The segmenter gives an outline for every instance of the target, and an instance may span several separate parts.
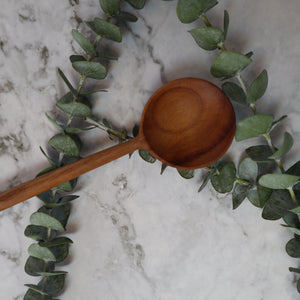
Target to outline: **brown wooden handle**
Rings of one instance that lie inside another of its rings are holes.
[[[137,137],[121,144],[117,145],[96,153],[55,170],[40,176],[36,178],[0,193],[0,211],[5,209],[30,198],[77,177],[85,173],[123,156],[136,150],[143,147],[142,139]]]

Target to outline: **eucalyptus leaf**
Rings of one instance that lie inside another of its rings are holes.
[[[273,153],[271,149],[268,145],[259,145],[257,146],[253,146],[246,149],[246,152],[249,157],[253,160],[259,163],[263,163],[272,162],[272,160],[268,158],[273,154]]]
[[[247,192],[248,188],[249,187],[238,183],[236,183],[234,187],[232,195],[232,199],[233,209],[235,209],[243,202],[246,197]]]
[[[281,117],[277,120],[273,122],[269,130],[269,132],[270,132],[275,129],[278,125],[280,125],[282,121],[284,121],[287,117],[287,115],[285,115]]]
[[[284,136],[284,140],[282,146],[273,154],[268,158],[276,160],[283,158],[281,157],[285,155],[285,154],[289,152],[293,145],[293,139],[291,135],[289,133],[285,132]]]
[[[262,214],[262,218],[263,218],[267,220],[279,220],[282,216],[274,211],[274,208],[270,205],[269,201],[267,201],[263,209]]]
[[[104,66],[97,62],[83,61],[77,61],[73,63],[72,64],[73,68],[82,75],[83,75],[90,78],[97,79],[103,79],[106,77],[107,73],[107,72]]]
[[[212,27],[199,27],[189,31],[199,47],[203,48],[205,50],[214,50],[218,48],[218,44],[222,41],[223,36],[223,32],[220,29]]]
[[[295,238],[292,238],[286,245],[286,252],[287,252],[289,256],[296,258],[300,258],[300,241]]]
[[[95,18],[93,22],[86,22],[86,23],[96,34],[100,36],[108,39],[113,41],[120,42],[122,41],[122,35],[120,30],[119,27],[104,20],[99,18]]]
[[[118,0],[99,0],[100,5],[103,11],[107,14],[111,16],[113,16],[118,15],[118,14],[120,10],[120,1]]]
[[[64,132],[64,130],[62,126],[60,125],[52,118],[46,113],[45,114],[48,119],[49,121],[50,119],[50,121],[59,131]]]
[[[134,8],[137,9],[142,9],[145,5],[146,0],[124,0],[127,2]]]
[[[55,271],[51,272],[39,272],[38,275],[46,277],[48,277],[60,275],[64,275],[68,273],[69,272],[61,271]]]
[[[54,209],[48,209],[48,208],[44,206],[37,211],[50,215],[59,221],[65,229],[70,213],[71,209],[71,208],[69,203],[66,203],[65,205],[53,208]]]
[[[295,214],[300,214],[300,206],[299,206],[295,208],[290,210],[290,212],[291,212]]]
[[[290,211],[284,214],[283,219],[286,224],[291,227],[300,228],[300,224],[299,219],[297,215],[298,214],[295,214],[291,212],[293,210],[290,210]]]
[[[246,96],[242,88],[236,84],[232,82],[227,82],[222,85],[222,89],[223,91],[230,100],[231,101],[239,104],[243,106],[248,106],[247,102],[246,101]]]
[[[218,54],[213,63],[211,67],[211,73],[214,77],[221,78],[221,77],[228,78],[236,76],[238,74],[250,64],[252,60],[248,57],[240,53],[235,52],[231,51],[223,51],[219,54]]]
[[[137,152],[139,152],[140,157],[144,160],[149,163],[154,163],[156,160],[156,158],[151,155],[148,151],[141,149]]]
[[[79,101],[73,99],[72,95],[68,94],[64,96],[56,103],[56,106],[69,115],[75,117],[85,118],[91,115],[91,110],[87,103],[77,102]],[[82,98],[80,98],[84,100],[86,99]]]
[[[42,247],[40,248],[48,249],[52,252],[55,257],[57,263],[59,263],[65,260],[67,257],[69,253],[69,244],[67,243],[63,244],[62,244],[47,248],[46,247]]]
[[[74,242],[70,239],[66,237],[58,237],[50,241],[43,241],[39,242],[39,245],[42,247],[47,247],[47,248],[56,246],[60,245],[73,243]]]
[[[287,174],[267,174],[262,176],[259,180],[259,184],[265,187],[273,189],[286,189],[290,188],[294,185],[300,180],[300,176],[291,175]]]
[[[44,260],[31,256],[29,256],[25,264],[25,271],[28,275],[33,276],[39,276],[41,272],[50,272],[54,271],[55,267],[55,266],[54,262],[52,262],[48,261],[47,264]]]
[[[270,197],[272,193],[272,190],[261,186],[259,185],[249,188],[246,195],[248,199],[253,205],[257,207],[262,208],[264,207],[267,201]]]
[[[177,169],[177,170],[181,177],[185,178],[186,179],[190,179],[194,177],[194,170],[187,170],[181,169]]]
[[[36,196],[39,198],[39,199],[45,203],[55,202],[55,200],[54,200],[56,196],[56,194],[51,190],[47,190],[49,191],[46,191]]]
[[[270,127],[273,121],[274,117],[271,115],[258,114],[249,117],[243,120],[237,124],[237,126],[235,136],[236,141],[240,141],[251,138],[257,137],[262,135],[267,134],[268,130]]]
[[[223,193],[227,193],[231,191],[233,187],[235,181],[236,175],[236,170],[235,166],[233,162],[229,162],[227,163],[221,164],[218,168],[211,171],[211,175],[210,177],[212,185],[217,192]]]
[[[73,86],[67,78],[63,72],[60,68],[58,68],[58,72],[60,76],[68,87],[70,91],[75,97],[77,96],[77,92],[74,88]]]
[[[71,55],[69,58],[71,63],[78,61],[86,61],[85,57],[81,55]]]
[[[40,149],[43,154],[47,159],[49,161],[50,165],[55,166],[56,166],[56,164],[54,160],[49,157],[43,149],[41,146]]]
[[[65,274],[57,274],[59,275],[49,276],[48,276],[42,279],[38,285],[39,288],[43,289],[44,292],[53,297],[53,296],[57,296],[62,290],[64,286],[65,280]]]
[[[29,225],[25,228],[24,235],[37,241],[46,240],[50,240],[54,238],[57,234],[57,231],[55,230],[47,230],[49,229],[43,226],[31,225]]]
[[[255,103],[255,102],[263,96],[267,88],[268,82],[268,78],[267,71],[265,70],[263,70],[260,74],[252,83],[249,88],[247,95],[247,102],[251,104]]]
[[[48,294],[44,291],[43,292],[43,288],[38,286],[39,285],[29,284],[25,284],[25,286],[34,291],[37,293],[39,293],[41,297],[41,299],[44,299],[45,296],[51,296]]]
[[[258,167],[257,163],[250,158],[247,157],[241,162],[239,166],[238,171],[240,178],[247,180],[251,182],[255,182],[258,175]]]
[[[57,185],[57,189],[67,192],[71,192],[74,188],[77,182],[77,179],[72,179],[74,180],[68,181],[67,182],[60,184],[58,187]]]
[[[224,22],[223,28],[224,26],[223,40],[225,40],[226,39],[229,25],[229,15],[227,11],[228,10],[224,10],[224,19],[223,24]]]
[[[52,171],[56,169],[57,169],[57,167],[52,165],[39,172],[36,176],[37,177],[41,176],[42,175]]]
[[[160,175],[162,175],[167,167],[167,165],[163,163],[162,162],[161,167]]]
[[[300,236],[300,229],[293,227],[287,226],[283,226],[285,227],[291,231],[293,233]]]
[[[39,226],[44,226],[44,227],[60,231],[65,231],[65,229],[63,225],[55,218],[47,214],[40,212],[35,212],[30,216],[30,220],[31,224]]]
[[[92,43],[87,40],[82,34],[77,31],[78,30],[73,29],[72,31],[72,35],[75,40],[79,45],[89,56],[94,57],[96,56],[96,51]]]
[[[97,53],[97,57],[110,60],[118,60],[118,57],[102,51],[98,51]],[[102,91],[104,90],[99,90]]]
[[[204,177],[201,185],[198,190],[198,192],[200,192],[205,188],[208,183],[210,179],[210,170]]]
[[[30,256],[41,259],[45,261],[56,261],[56,259],[54,255],[48,248],[42,247],[37,244],[31,244],[28,249],[28,252]]]
[[[215,0],[188,0],[190,1],[183,0],[179,0],[177,6],[177,15],[179,19],[182,23],[190,23],[194,21],[203,13],[215,6],[218,2]]]
[[[79,156],[79,151],[78,146],[77,146],[75,141],[70,136],[66,135],[56,135],[50,139],[48,143],[51,146],[59,152],[72,156]]]
[[[300,273],[300,269],[298,268],[294,268],[290,267],[289,270],[291,272]]]
[[[136,16],[130,13],[124,11],[120,11],[118,15],[114,16],[118,19],[121,20],[128,22],[135,22],[139,19]]]
[[[28,289],[25,295],[24,296],[23,300],[52,300],[52,297],[44,295],[42,296],[39,292],[35,291],[32,289]]]
[[[48,203],[44,205],[48,208],[53,208],[64,205],[67,203],[68,203],[80,197],[76,195],[67,195],[62,197],[61,197],[56,201],[58,202],[52,203]]]

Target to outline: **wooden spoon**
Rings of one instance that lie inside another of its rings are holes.
[[[166,83],[154,93],[145,106],[141,120],[139,133],[137,137],[123,143],[104,150],[50,172],[5,191],[0,194],[0,211],[5,209],[79,176],[84,173],[103,165],[138,149],[145,149],[162,162],[170,166],[185,169],[195,169],[207,166],[218,160],[229,148],[235,133],[235,115],[231,103],[218,87],[207,81],[195,78],[183,78]]]

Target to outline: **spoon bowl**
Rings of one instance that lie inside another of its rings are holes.
[[[230,101],[218,87],[205,80],[194,78],[183,78],[169,82],[157,90],[149,99],[143,111],[138,136],[128,141],[96,153],[33,179],[0,193],[0,211],[75,178],[81,175],[138,149],[146,150],[159,160],[167,165],[183,169],[195,169],[207,166],[218,160],[228,149],[233,139],[235,131],[235,115]]]

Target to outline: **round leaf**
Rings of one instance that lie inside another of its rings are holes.
[[[177,170],[181,177],[185,178],[186,179],[190,179],[194,177],[194,170],[187,170],[181,169],[177,169]]]
[[[66,154],[72,156],[79,156],[79,151],[78,147],[76,143],[70,136],[66,135],[56,135],[49,140],[48,144],[58,151]]]
[[[227,82],[222,85],[222,89],[223,91],[230,100],[231,101],[239,104],[245,106],[247,106],[246,100],[246,96],[242,88],[236,84],[231,82]]]
[[[190,0],[188,1],[184,0],[180,0],[178,1],[177,10],[177,15],[179,19],[182,23],[190,23],[194,21],[199,17],[201,13],[205,12],[214,6],[218,3],[217,0]]]
[[[139,152],[140,157],[144,160],[149,163],[154,163],[156,160],[157,159],[153,157],[148,151],[141,149],[137,152]]]
[[[293,139],[291,135],[289,133],[285,132],[284,137],[283,145],[273,154],[268,158],[272,159],[277,160],[281,158],[283,156],[292,148],[293,144]]]
[[[222,164],[218,169],[211,172],[211,182],[215,190],[221,193],[226,193],[231,191],[233,187],[234,182],[235,182],[236,175],[236,171],[234,163],[230,162],[228,163]]]
[[[37,241],[45,240],[54,238],[55,237],[57,233],[55,230],[51,230],[49,236],[48,228],[44,227],[45,226],[28,225],[25,230],[24,233],[24,235]]]
[[[93,45],[80,33],[76,30],[73,29],[72,31],[72,35],[75,40],[87,54],[93,57],[97,56],[96,55],[96,51]]]
[[[257,163],[250,158],[246,158],[240,163],[238,171],[240,178],[247,180],[251,182],[255,182],[258,175],[258,167]]]
[[[263,70],[260,75],[256,78],[250,86],[247,95],[247,102],[250,103],[254,103],[263,96],[267,88],[268,82],[268,78],[267,71],[265,70]]]
[[[38,285],[44,292],[51,296],[56,296],[60,293],[64,286],[65,280],[65,274],[55,274],[57,275],[48,276],[42,279]]]
[[[250,64],[252,60],[250,58],[243,54],[231,51],[223,51],[216,57],[211,67],[211,73],[214,77],[221,78],[219,77],[229,78],[235,76]]]
[[[87,25],[98,35],[113,41],[120,42],[122,41],[122,35],[120,30],[119,27],[104,20],[99,18],[95,18],[93,22],[86,22]]]
[[[56,259],[54,255],[48,248],[42,247],[37,244],[31,244],[28,249],[28,252],[30,256],[41,259],[45,261],[56,261]]]
[[[36,212],[31,215],[30,220],[31,224],[48,228],[60,231],[65,231],[65,230],[62,224],[55,218],[47,214],[40,212]]]
[[[286,252],[292,257],[296,258],[300,258],[300,241],[294,238],[293,237],[286,245]]]
[[[238,123],[237,126],[235,135],[236,141],[240,141],[251,138],[260,136],[266,134],[271,125],[273,121],[274,117],[270,115],[266,115],[260,114],[262,115],[254,115],[247,118]]]
[[[122,20],[128,22],[135,22],[139,19],[136,16],[130,13],[122,11],[121,10],[119,14],[115,16],[117,19]]]
[[[271,162],[272,160],[268,158],[273,154],[271,153],[273,153],[271,149],[268,145],[261,145],[257,146],[253,146],[246,149],[246,152],[249,157],[253,160],[257,162],[262,163]]]
[[[120,10],[120,1],[118,0],[99,0],[100,5],[103,11],[108,14],[112,16],[114,16],[118,14]]]
[[[106,77],[107,73],[107,72],[104,66],[97,62],[83,61],[77,61],[72,63],[73,68],[82,75],[86,76],[90,78],[97,79],[103,79]]]
[[[45,295],[43,295],[43,299],[41,293],[32,289],[33,288],[29,288],[24,296],[23,300],[42,300],[40,299],[47,300],[52,300],[52,297]]]
[[[243,202],[246,197],[247,192],[248,188],[247,186],[237,183],[234,188],[232,195],[233,210],[234,209],[235,209]]]
[[[142,9],[145,5],[145,0],[124,0],[127,2],[133,7],[136,9]]]
[[[291,175],[287,174],[267,174],[262,176],[259,180],[259,184],[265,187],[272,189],[286,189],[290,188],[294,185],[300,180],[300,176]]]
[[[25,271],[28,275],[33,276],[39,276],[39,273],[49,271],[47,272],[51,272],[54,270],[55,266],[56,265],[52,262],[47,262],[47,263],[43,260],[35,257],[29,256],[26,262],[25,267]]]
[[[198,45],[202,48],[206,50],[213,50],[217,48],[219,43],[222,41],[223,33],[220,29],[212,27],[198,27],[200,28],[196,28],[189,31]]]

